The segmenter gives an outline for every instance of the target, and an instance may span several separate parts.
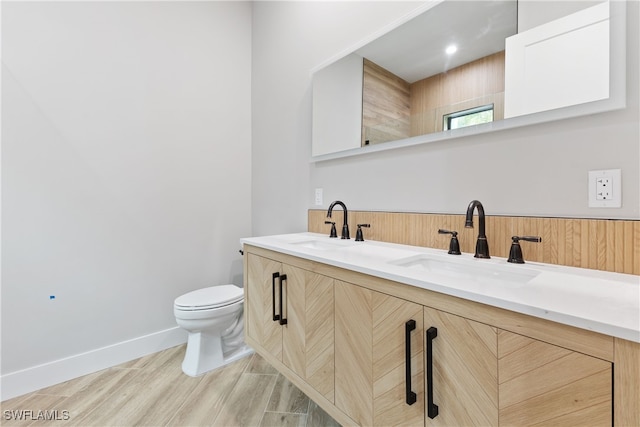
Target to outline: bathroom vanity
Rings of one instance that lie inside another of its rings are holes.
[[[381,242],[334,239],[313,232],[244,239],[245,341],[342,425],[416,426],[455,425],[638,425],[640,421],[640,288],[639,276],[537,263],[509,264],[504,258],[476,259],[470,254],[454,256],[440,250]]]

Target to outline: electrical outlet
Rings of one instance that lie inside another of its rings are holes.
[[[321,188],[316,188],[315,191],[315,205],[318,206],[322,206],[323,204],[323,189]]]
[[[611,170],[605,170],[589,171],[589,207],[613,207],[617,208],[621,207],[621,169],[615,169]]]
[[[596,178],[596,200],[610,200],[613,194],[612,183],[612,179],[608,176],[604,176]]]

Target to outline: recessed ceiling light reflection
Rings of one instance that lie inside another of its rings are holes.
[[[445,54],[451,55],[457,51],[457,46],[455,45],[451,45],[447,47],[445,51],[447,53]]]

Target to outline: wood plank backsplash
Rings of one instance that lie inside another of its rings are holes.
[[[512,236],[534,235],[542,237],[542,243],[520,241],[525,261],[531,261],[640,275],[640,220],[577,219],[497,216],[486,216],[486,231],[491,256],[508,258]],[[401,213],[362,211],[349,211],[348,219],[351,238],[355,238],[356,224],[369,223],[371,228],[363,229],[365,239],[444,249],[448,249],[450,236],[437,234],[440,228],[457,231],[462,252],[474,253],[478,227],[478,217],[474,215],[474,229],[464,229],[465,216],[449,214]],[[328,234],[331,226],[324,224],[327,210],[308,210],[308,231]],[[343,218],[342,210],[335,210],[333,217],[339,235]]]

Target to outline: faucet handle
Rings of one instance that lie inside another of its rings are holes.
[[[451,238],[449,248],[448,254],[459,255],[461,255],[460,249],[459,242],[457,237],[458,233],[457,231],[452,231],[441,229],[439,229],[438,232],[440,234],[451,234]]]
[[[357,224],[356,241],[364,241],[363,234],[361,227],[370,228],[370,224]]]
[[[521,240],[532,242],[542,242],[542,238],[538,236],[513,236],[512,238],[512,242],[515,238],[516,241]]]
[[[330,236],[328,237],[333,238],[337,238],[337,233],[335,225],[335,222],[329,221],[325,221],[325,224],[331,224]]]
[[[507,261],[511,263],[516,263],[521,264],[525,263],[523,256],[521,247],[518,241],[522,240],[532,242],[541,242],[542,238],[538,236],[512,236],[512,244],[510,250],[509,257]]]

